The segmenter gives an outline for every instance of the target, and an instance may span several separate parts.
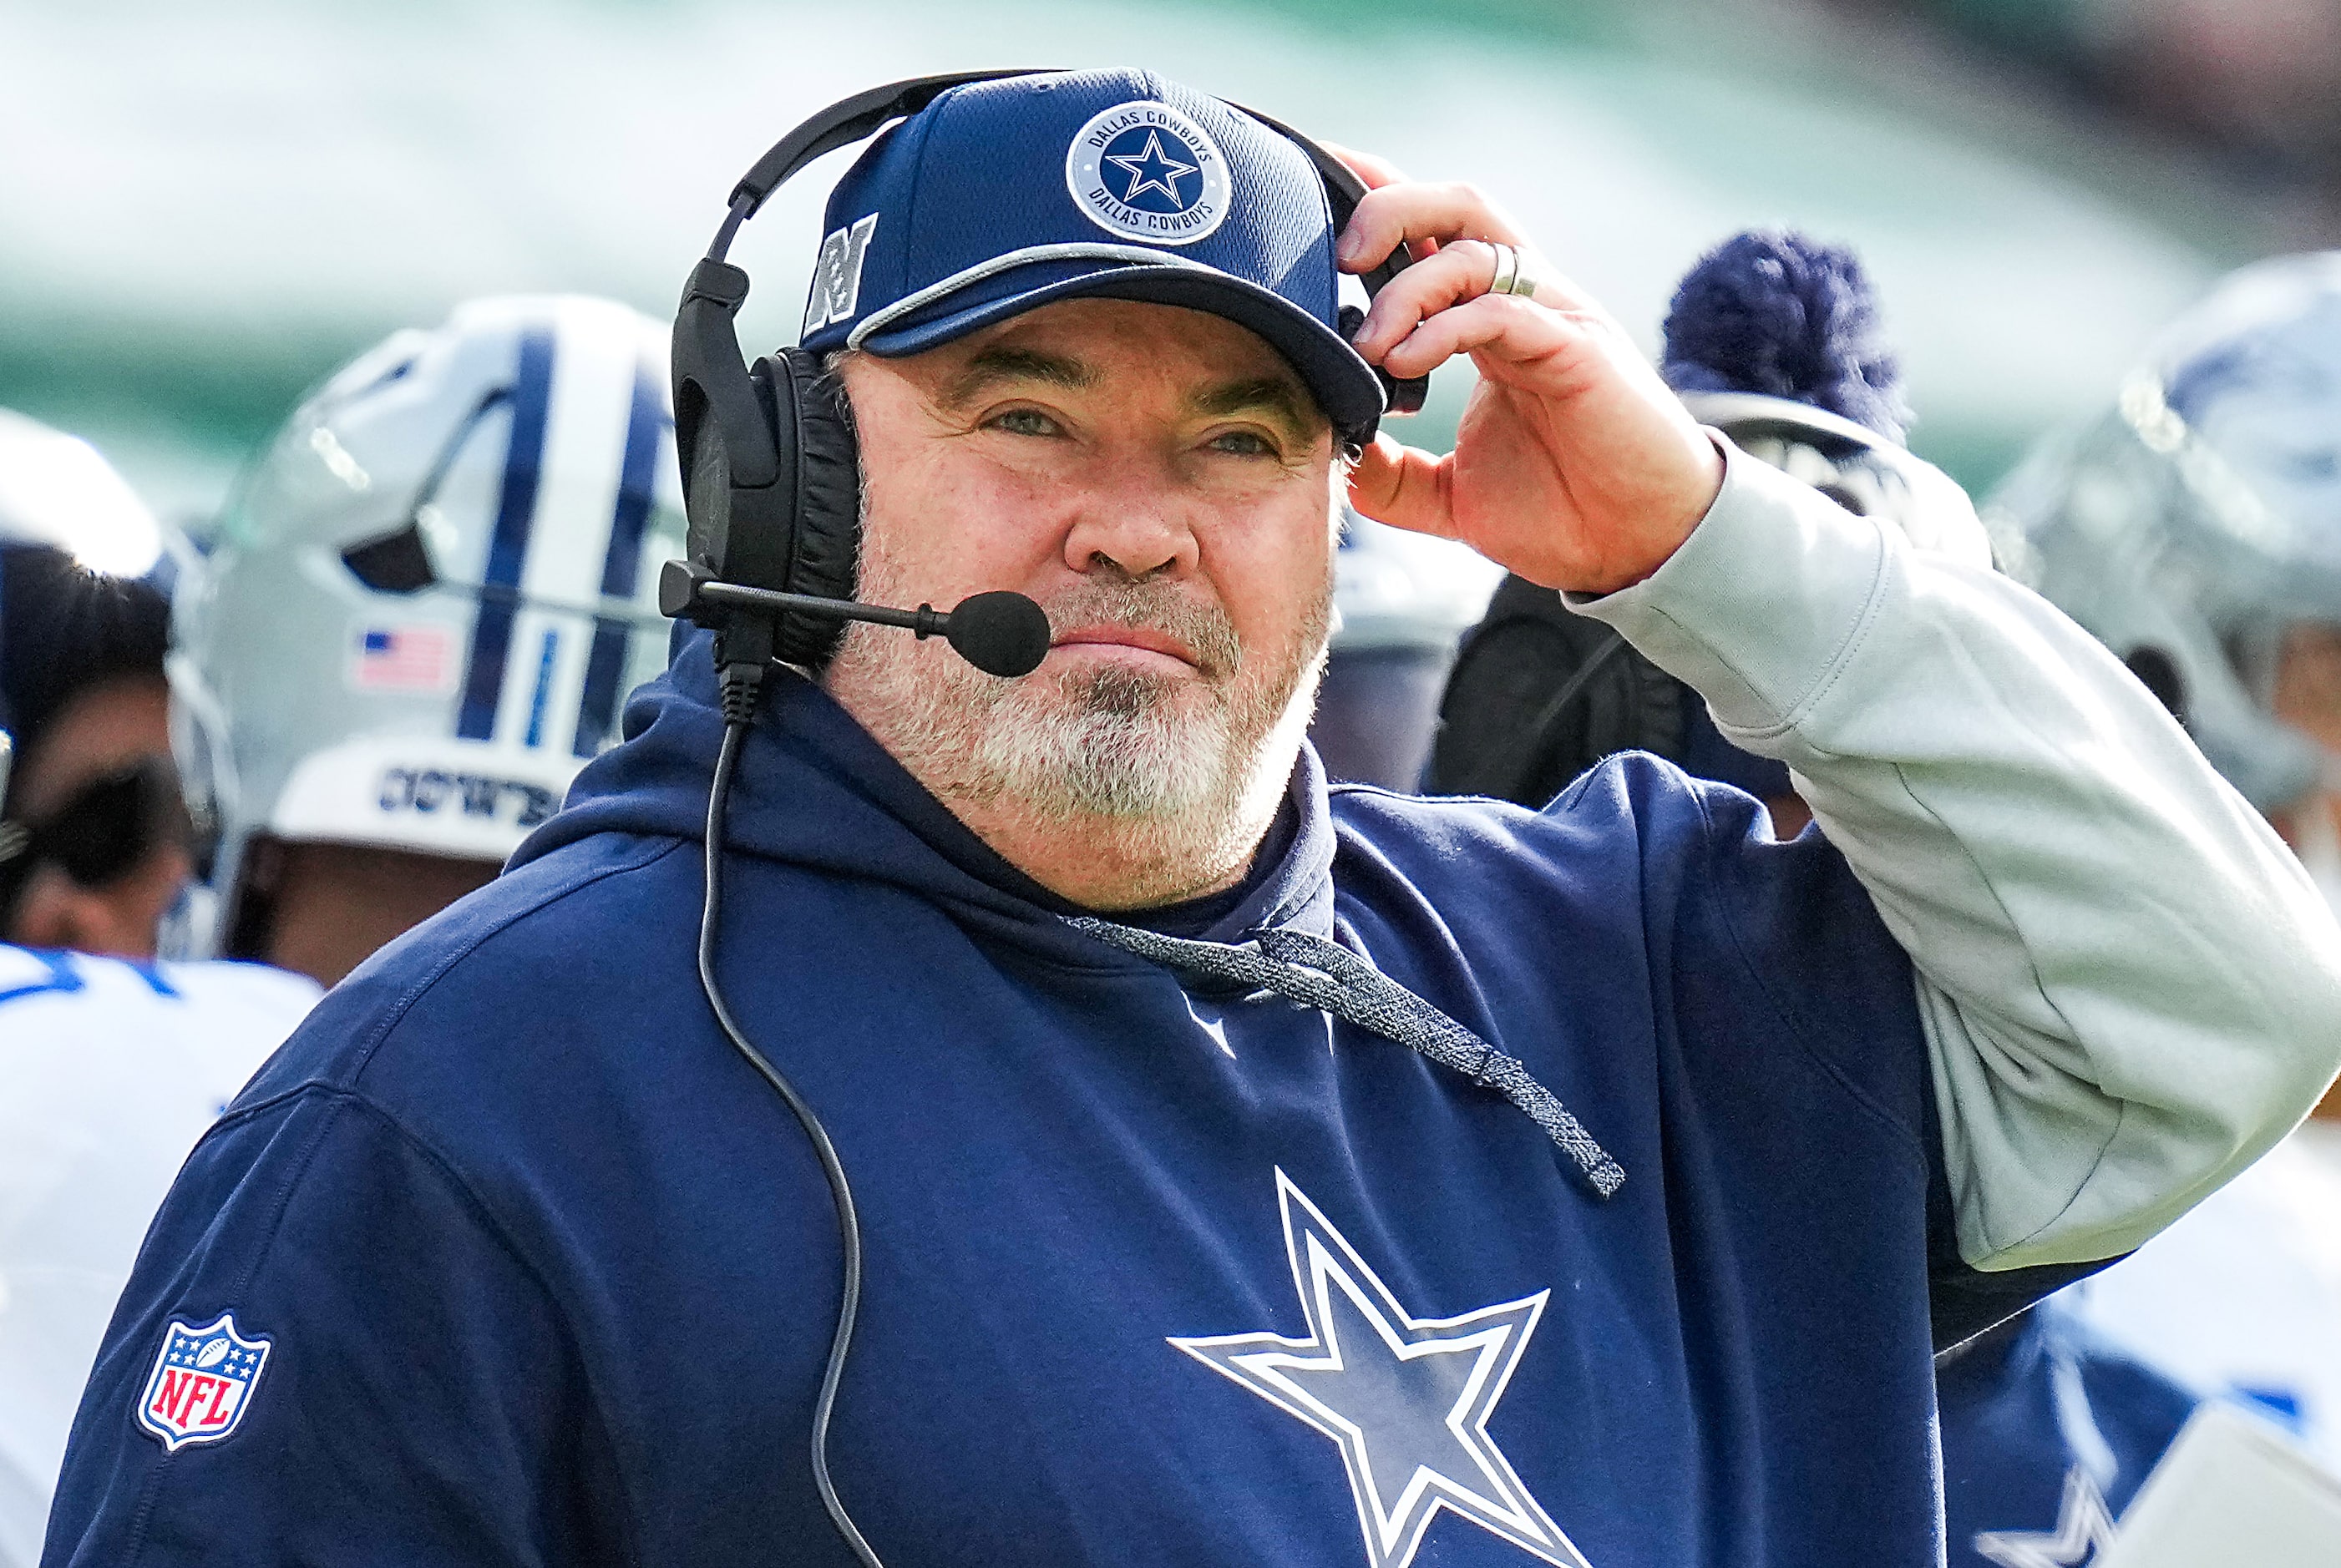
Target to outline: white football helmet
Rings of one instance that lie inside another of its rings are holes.
[[[163,538],[154,515],[119,473],[88,442],[10,410],[0,409],[0,542],[49,545],[73,554],[87,570],[108,576],[135,579],[154,570],[163,551]]]
[[[252,837],[333,841],[499,862],[556,809],[582,764],[615,739],[625,694],[665,666],[668,629],[654,602],[659,564],[682,552],[682,525],[667,379],[668,329],[623,305],[585,297],[495,298],[464,304],[435,332],[402,331],[334,375],[303,402],[235,485],[207,557],[178,587],[172,659],[174,741],[192,810],[212,845],[209,880],[220,901],[214,942],[195,934],[184,946],[236,951],[238,877]]]
[[[2006,565],[2109,647],[2178,715],[2211,762],[2262,811],[2287,808],[2317,789],[2329,768],[2316,743],[2271,713],[2276,657],[2286,629],[2303,621],[2341,624],[2341,252],[2270,260],[2241,270],[2165,332],[2109,411],[2089,424],[2049,437],[1988,500],[1982,511]]]

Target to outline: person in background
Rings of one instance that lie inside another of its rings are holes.
[[[2240,271],[2166,331],[2100,418],[2046,440],[1982,509],[2007,567],[2097,637],[2164,700],[2208,757],[2293,846],[2328,902],[2341,906],[2341,253],[2275,259]],[[2328,1097],[2315,1116],[2233,1183],[2127,1260],[2058,1298],[2085,1322],[2191,1384],[2242,1397],[2291,1427],[2323,1464],[2341,1474],[2341,1097]]]
[[[0,1568],[35,1563],[76,1403],[149,1220],[188,1151],[329,984],[396,934],[493,876],[504,856],[558,804],[572,775],[614,735],[611,719],[628,687],[662,666],[666,629],[649,598],[657,561],[677,551],[662,327],[614,303],[569,299],[492,299],[463,306],[438,330],[401,332],[334,376],[299,407],[237,484],[208,556],[182,568],[172,713],[199,818],[213,829],[214,899],[232,912],[231,961],[122,962],[0,946]],[[145,630],[151,742],[162,733],[162,623],[152,594]],[[64,580],[112,604],[122,585],[74,566]],[[0,666],[0,689],[47,690],[11,658]],[[198,918],[181,929],[197,943],[214,923]]]
[[[0,410],[0,1568],[30,1568],[38,1557],[51,1489],[82,1384],[154,1207],[194,1140],[317,997],[311,982],[249,966],[156,963],[156,926],[191,872],[184,819],[168,752],[164,664],[169,575],[156,523],[120,477],[85,442]]]
[[[2078,1568],[2116,1541],[2118,1520],[2200,1404],[2199,1393],[2089,1327],[2061,1297],[2053,1297],[1938,1357],[1938,1390],[1949,1568]]]
[[[191,807],[210,849],[212,910],[192,947],[293,969],[332,986],[379,947],[495,876],[504,858],[558,808],[574,773],[616,736],[625,693],[664,667],[667,630],[653,596],[659,563],[682,552],[663,327],[621,304],[580,297],[488,299],[463,305],[435,332],[403,331],[335,373],[298,407],[234,490],[204,567],[179,593],[170,675],[175,741]]]
[[[0,1063],[8,1088],[0,1097],[0,1568],[29,1568],[38,1560],[51,1494],[82,1386],[154,1211],[189,1150],[257,1067],[305,1016],[320,991],[310,979],[254,965],[127,959],[0,945]]]
[[[1503,572],[1466,547],[1377,522],[1348,511],[1335,562],[1335,620],[1327,663],[1309,734],[1330,779],[1412,792],[1421,781],[1432,744],[1439,698],[1456,654],[1459,635],[1477,619]]]
[[[1933,471],[1898,460],[1908,414],[1858,262],[1846,252],[1778,233],[1740,234],[1711,253],[1683,281],[1666,325],[1665,374],[1699,420],[1862,515],[1886,517],[1907,530],[1933,510],[1911,505]],[[2114,1521],[2196,1407],[2197,1394],[2147,1360],[2123,1352],[2054,1299],[1945,1351],[1938,1360],[1938,1403],[1951,1568],[2042,1568],[2087,1558],[2041,1554],[2067,1542],[2083,1553],[2111,1539]],[[1666,756],[1692,774],[1762,799],[1782,839],[1802,832],[1812,818],[1788,768],[1741,749],[1718,733],[1703,699],[1616,639],[1561,610],[1552,596],[1515,577],[1499,590],[1484,621],[1469,634],[1447,692],[1430,779],[1434,789],[1490,793],[1539,807],[1606,755],[1634,749]],[[1982,532],[1922,542],[1975,565],[1989,561],[1987,539]]]
[[[12,732],[15,748],[15,786],[0,822],[0,939],[34,947],[152,958],[158,922],[181,894],[192,869],[169,756],[164,660],[169,614],[160,532],[151,514],[118,474],[85,442],[9,411],[0,410],[0,727]]]

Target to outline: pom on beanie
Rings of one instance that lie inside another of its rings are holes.
[[[1664,325],[1663,376],[1677,392],[1741,392],[1789,399],[1833,412],[1899,442],[1911,418],[1902,399],[1896,360],[1886,345],[1869,282],[1853,253],[1783,230],[1745,232],[1730,238],[1703,257],[1679,285]]]

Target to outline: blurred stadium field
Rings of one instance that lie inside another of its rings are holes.
[[[215,506],[235,463],[314,376],[396,323],[435,322],[455,300],[493,291],[584,290],[665,313],[736,173],[803,112],[892,76],[991,64],[1143,63],[1341,142],[1380,151],[1419,176],[1472,179],[1509,204],[1565,266],[1652,342],[1671,283],[1706,244],[1743,225],[1787,222],[1856,245],[1875,271],[1921,419],[1915,444],[1972,484],[1988,482],[2042,425],[2102,400],[2145,336],[2226,266],[2272,247],[2264,219],[2207,168],[2003,80],[1987,61],[1787,0],[1493,0],[1468,6],[1352,1],[802,4],[800,0],[519,0],[495,5],[100,0],[75,7],[11,7],[0,28],[0,402],[92,436],[167,513],[194,520]],[[788,188],[744,248],[760,282],[745,335],[777,342],[792,332],[824,181]],[[1469,383],[1448,371],[1412,440],[1439,445]]]

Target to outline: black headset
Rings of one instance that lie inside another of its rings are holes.
[[[767,152],[732,191],[727,216],[686,283],[672,334],[673,405],[688,523],[688,561],[667,563],[659,586],[662,610],[713,629],[724,733],[711,782],[703,843],[704,888],[697,955],[700,981],[715,1019],[732,1045],[791,1108],[811,1144],[832,1194],[842,1250],[840,1306],[812,1418],[811,1457],[814,1486],[838,1533],[865,1568],[883,1567],[841,1499],[829,1473],[827,1440],[858,1313],[862,1274],[861,1226],[842,1162],[813,1107],[749,1038],[726,1000],[716,973],[727,800],[770,661],[818,669],[834,653],[845,618],[872,620],[947,636],[962,657],[996,676],[1021,676],[1039,665],[1049,649],[1049,625],[1038,604],[1009,591],[975,595],[945,616],[924,605],[913,611],[853,604],[861,531],[859,452],[845,397],[815,355],[793,346],[746,364],[733,319],[750,287],[747,273],[724,260],[738,229],[781,184],[817,157],[872,135],[961,84],[1044,73],[1018,70],[935,75],[874,88],[812,116]],[[1362,182],[1322,148],[1266,115],[1251,114],[1305,151],[1324,181],[1337,233],[1366,194]],[[1419,412],[1428,378],[1397,381],[1378,370],[1390,411]],[[1404,245],[1363,279],[1370,299],[1410,260]],[[1365,314],[1348,305],[1339,318],[1342,335],[1353,338]],[[1362,443],[1371,426],[1340,434]]]
[[[1048,73],[1035,70],[991,70],[922,77],[871,89],[814,114],[773,145],[732,189],[726,218],[685,284],[672,334],[673,408],[688,523],[689,581],[678,577],[670,611],[718,630],[717,666],[771,659],[817,670],[835,652],[843,623],[830,616],[720,605],[692,589],[710,581],[834,600],[854,598],[859,546],[861,477],[857,442],[842,392],[814,353],[791,346],[747,364],[733,320],[750,288],[749,274],[725,259],[738,230],[782,184],[818,157],[876,134],[959,85]],[[1344,227],[1367,190],[1354,173],[1313,141],[1268,116],[1230,105],[1293,142],[1308,155],[1324,183],[1336,233]],[[1428,378],[1397,380],[1378,370],[1390,412],[1419,412]],[[1404,245],[1361,280],[1370,299],[1410,260]],[[1351,305],[1341,312],[1340,331],[1353,337],[1364,314]],[[1344,437],[1370,440],[1371,428]]]

